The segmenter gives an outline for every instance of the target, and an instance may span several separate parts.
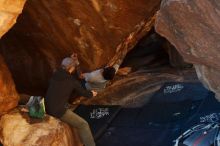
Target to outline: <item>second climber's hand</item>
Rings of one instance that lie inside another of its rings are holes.
[[[93,97],[97,96],[98,93],[97,92],[92,90],[91,93],[92,91]]]
[[[71,54],[71,58],[74,58],[72,59],[77,58],[77,53],[72,52],[74,53]]]

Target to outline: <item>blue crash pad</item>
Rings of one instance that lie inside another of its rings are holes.
[[[220,103],[214,98],[214,94],[210,92],[206,89],[199,83],[190,83],[172,82],[170,83],[166,83],[152,96],[152,100],[147,104],[140,108],[122,108],[119,106],[101,106],[103,108],[107,107],[111,114],[111,116],[106,116],[103,120],[99,119],[91,119],[91,114],[94,110],[94,107],[96,110],[99,106],[80,106],[75,112],[86,119],[90,125],[94,135],[98,135],[96,139],[97,146],[171,146],[175,143],[172,142],[183,132],[195,124],[200,122],[204,122],[213,120],[218,122],[220,119]]]

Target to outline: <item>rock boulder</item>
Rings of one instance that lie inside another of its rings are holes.
[[[0,39],[16,22],[16,20],[18,16],[22,11],[24,5],[26,1],[27,0],[1,0],[0,3],[0,19],[1,17],[0,26]]]
[[[207,87],[219,95],[220,93],[220,82],[218,82],[219,78],[218,74],[220,70],[220,44],[219,46],[220,38],[220,8],[219,1],[195,0],[163,0],[161,4],[161,8],[157,15],[155,27],[157,32],[168,39],[178,50],[185,60],[194,64],[197,66],[197,70],[200,75],[200,79],[205,83]],[[220,96],[217,97],[220,99]]]
[[[30,119],[27,115],[26,113],[22,113],[17,109],[15,110],[2,116],[0,120],[0,142],[5,146],[80,146],[81,144],[78,136],[76,132],[76,131],[71,132],[71,129],[64,123],[50,116],[45,117],[45,119],[43,120]]]
[[[22,15],[17,19],[18,23],[0,40],[0,52],[4,57],[13,75],[14,79],[19,91],[23,93],[38,94],[45,91],[48,85],[48,80],[55,69],[59,66],[62,59],[70,54],[74,51],[78,53],[82,69],[85,71],[90,71],[104,66],[109,63],[113,63],[124,56],[136,44],[138,40],[150,30],[154,23],[154,16],[159,7],[161,0],[110,0],[106,1],[100,0],[30,0],[26,2]]]
[[[0,116],[4,113],[13,108],[16,107],[19,99],[19,97],[15,88],[15,85],[10,72],[8,69],[7,65],[5,64],[4,60],[0,54]]]

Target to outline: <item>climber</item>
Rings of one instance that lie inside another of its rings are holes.
[[[100,91],[104,89],[109,81],[113,79],[119,68],[119,64],[121,63],[121,60],[118,60],[118,61],[115,65],[111,66],[107,66],[103,68],[87,73],[82,73],[79,66],[77,66],[77,72],[79,76],[80,80],[81,78],[82,80],[83,87],[84,87],[88,90]],[[71,56],[73,59],[78,61],[77,54],[73,52]],[[79,65],[79,62],[78,63]]]
[[[46,112],[51,115],[58,118],[67,123],[78,130],[80,138],[85,146],[95,146],[95,143],[89,126],[87,122],[82,118],[73,112],[69,109],[66,108],[68,101],[71,97],[72,92],[73,93],[77,93],[82,96],[88,97],[92,97],[97,95],[97,92],[93,91],[89,91],[85,89],[81,86],[81,82],[78,79],[77,73],[76,72],[76,68],[79,64],[77,57],[78,56],[73,56],[65,58],[64,58],[61,64],[61,68],[56,71],[53,75],[50,81],[49,87],[46,94],[45,102]]]
[[[113,79],[115,75],[119,68],[119,66],[120,65],[116,64],[112,66],[109,66],[93,71],[89,73],[83,73],[81,74],[81,78],[84,79],[85,86],[87,90],[91,90],[100,91],[104,89],[109,81]]]

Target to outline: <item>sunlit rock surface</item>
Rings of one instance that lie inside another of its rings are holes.
[[[0,122],[0,142],[5,146],[82,146],[80,142],[79,138],[75,130],[74,131],[72,134],[70,127],[52,117],[48,116],[43,120],[30,119],[27,115],[26,113],[21,113],[17,110],[14,110],[14,111],[7,114],[1,117]]]
[[[19,99],[19,97],[16,90],[15,89],[15,85],[13,79],[12,79],[10,71],[9,72],[8,68],[5,63],[4,60],[0,54],[0,116],[4,113],[18,105],[17,104]]]
[[[4,36],[0,42],[0,52],[4,57],[13,75],[16,84],[19,88],[19,91],[24,92],[23,90],[34,92],[33,89],[41,91],[47,87],[47,82],[52,73],[58,66],[63,57],[70,55],[74,51],[78,53],[82,68],[87,71],[90,70],[105,66],[108,62],[114,62],[127,53],[128,49],[131,49],[141,37],[147,33],[154,24],[154,15],[159,8],[160,0],[125,0],[109,0],[107,1],[99,0],[30,0],[25,3],[26,4],[22,14],[19,18],[17,24]]]
[[[0,39],[16,22],[16,20],[19,14],[21,13],[26,0],[1,0],[0,3]]]
[[[202,75],[200,78],[209,88],[219,95],[220,93],[219,70],[220,72],[220,44],[219,46],[220,38],[220,8],[219,1],[195,0],[162,0],[161,8],[157,16],[156,25],[156,31],[167,38],[178,50],[184,58],[187,61],[197,65],[197,70],[200,75]]]

